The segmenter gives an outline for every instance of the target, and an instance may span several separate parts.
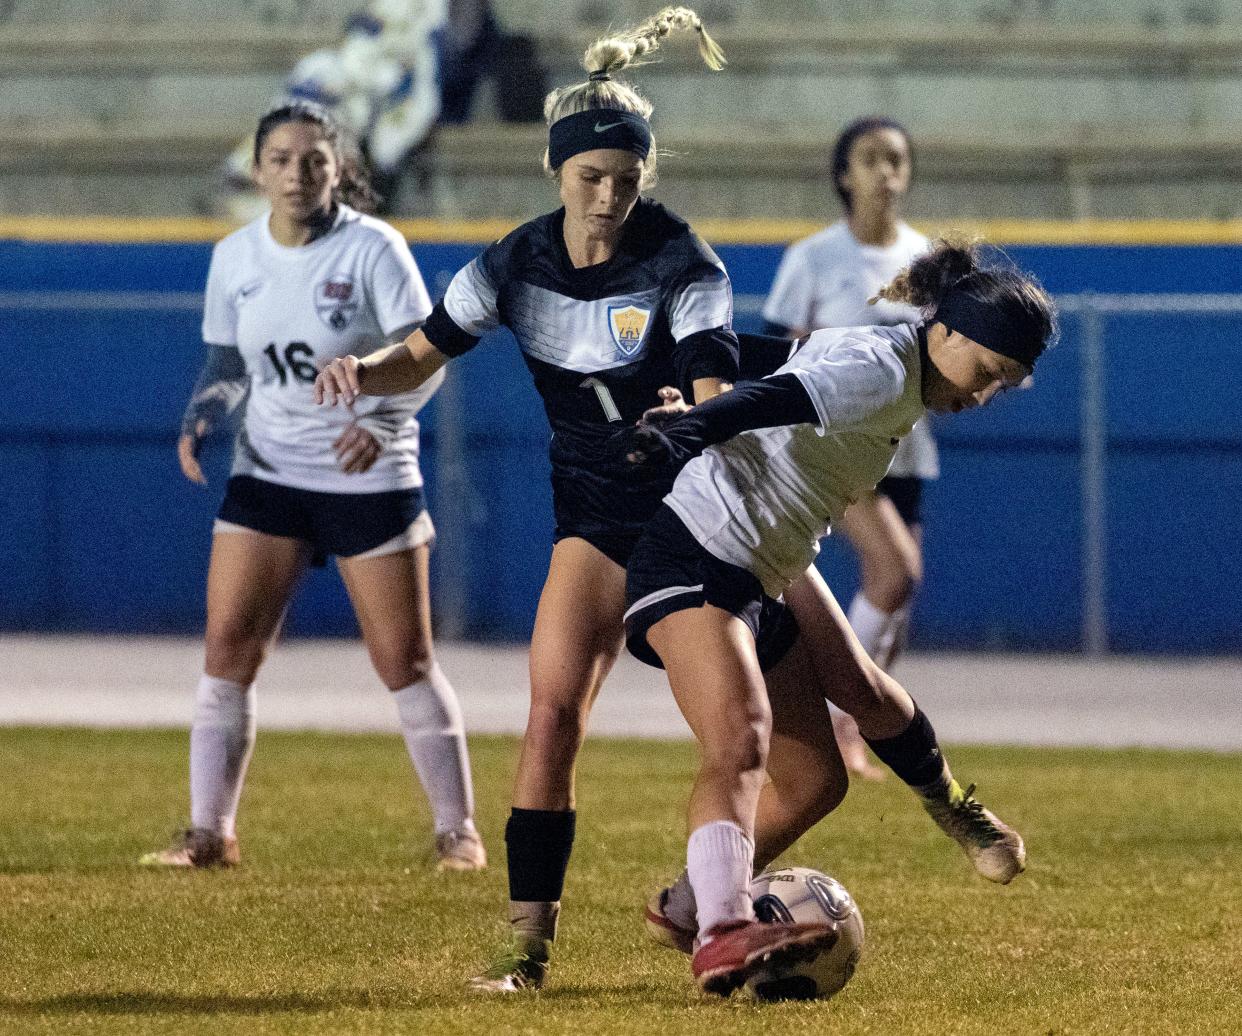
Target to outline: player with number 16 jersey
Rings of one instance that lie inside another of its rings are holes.
[[[417,412],[440,385],[442,375],[409,394],[385,399],[361,399],[351,410],[324,410],[313,403],[312,387],[319,368],[339,355],[363,355],[382,343],[389,334],[425,320],[432,307],[422,280],[403,238],[386,223],[341,204],[330,232],[306,245],[289,248],[274,241],[266,214],[220,241],[214,250],[207,283],[203,328],[206,343],[237,346],[250,378],[249,397],[232,473],[306,490],[345,493],[378,492],[421,487]],[[336,462],[332,444],[354,420],[381,430],[385,448],[367,472],[344,473]]]
[[[214,527],[207,583],[206,657],[196,696],[190,743],[191,826],[171,849],[145,854],[142,864],[161,867],[232,866],[241,860],[235,822],[254,736],[255,678],[305,568],[334,554],[377,674],[392,693],[408,753],[428,795],[434,822],[437,865],[440,870],[478,870],[487,857],[473,820],[473,799],[465,737],[455,692],[435,660],[431,637],[428,568],[434,529],[424,506],[415,414],[440,381],[431,379],[416,392],[328,413],[314,406],[313,385],[320,366],[406,335],[426,319],[431,303],[411,254],[397,231],[358,210],[375,200],[349,142],[326,109],[299,102],[275,108],[260,120],[254,140],[255,179],[271,210],[216,245],[209,270],[203,326],[208,356],[183,419],[177,454],[187,480],[205,485],[197,449],[214,428],[249,397],[225,497]]]

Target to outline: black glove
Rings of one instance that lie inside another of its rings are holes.
[[[612,452],[615,462],[634,470],[675,474],[706,446],[697,435],[692,422],[687,420],[687,414],[667,422],[662,428],[649,424],[641,424],[623,429],[612,436]]]
[[[690,460],[711,445],[723,442],[745,431],[787,425],[818,422],[819,418],[815,405],[795,373],[788,373],[737,386],[669,420],[659,427],[644,423],[612,435],[611,451],[613,462],[619,466],[631,465],[630,470],[660,471],[676,475]]]

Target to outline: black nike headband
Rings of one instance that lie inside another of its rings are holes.
[[[1002,307],[988,304],[963,291],[951,289],[936,309],[933,320],[994,352],[1015,360],[1031,369],[1047,344],[1043,336],[1030,330],[1023,333],[1020,322],[1010,319],[1012,315]]]
[[[652,139],[651,129],[647,121],[636,113],[608,108],[595,108],[565,116],[551,125],[549,132],[549,166],[555,171],[574,155],[597,149],[616,149],[630,152],[645,160],[650,151]]]

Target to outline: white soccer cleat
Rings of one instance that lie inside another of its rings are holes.
[[[472,825],[438,834],[435,839],[435,850],[437,859],[436,870],[440,872],[467,872],[484,870],[487,865],[487,854],[481,838]]]
[[[667,902],[670,890],[667,886],[653,893],[646,903],[644,913],[644,923],[648,936],[659,945],[689,955],[694,952],[694,943],[697,932],[679,926],[666,913]]]
[[[959,844],[981,876],[996,883],[1007,884],[1024,871],[1026,858],[1024,842],[1018,832],[1003,822],[973,797],[975,786],[971,784],[963,794],[954,781],[943,797],[923,797],[923,806],[939,827]]]
[[[166,849],[145,854],[138,861],[140,866],[158,868],[185,869],[227,868],[236,866],[241,862],[238,841],[235,836],[223,836],[203,828],[190,828],[180,834],[172,846]]]

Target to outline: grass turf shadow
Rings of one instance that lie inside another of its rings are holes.
[[[298,993],[244,996],[212,994],[190,995],[136,991],[109,993],[77,993],[30,999],[0,997],[0,1015],[25,1016],[86,1014],[109,1015],[255,1015],[287,1013],[322,1013],[342,1008],[377,1009],[409,1009],[419,1006],[418,998],[377,996],[366,992],[352,991],[328,991],[312,995]]]

